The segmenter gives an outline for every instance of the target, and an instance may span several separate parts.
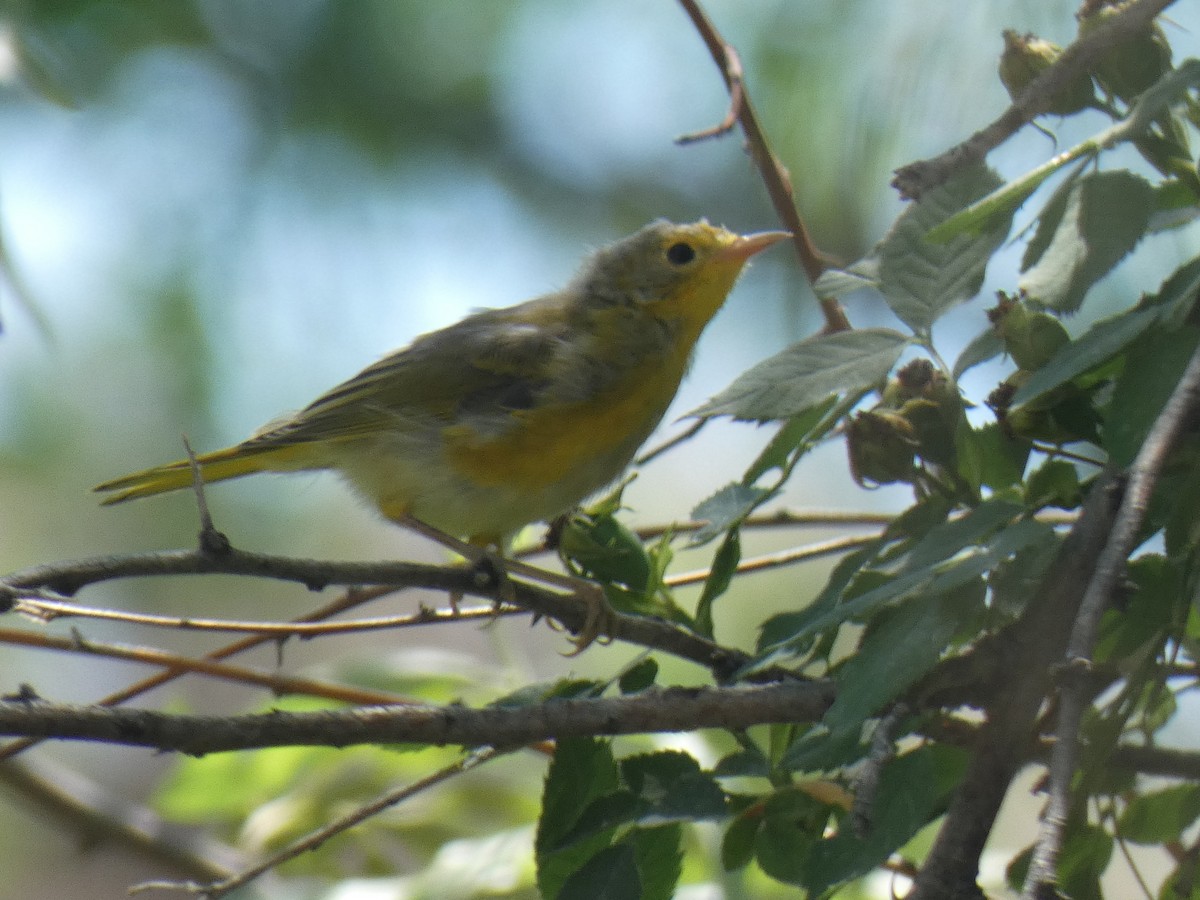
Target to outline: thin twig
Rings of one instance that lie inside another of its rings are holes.
[[[839,555],[859,548],[877,539],[872,535],[835,539],[741,560],[735,570],[735,574],[741,575],[778,568],[832,555]],[[675,588],[705,582],[711,576],[711,568],[665,577],[664,584],[668,587]]]
[[[191,669],[181,664],[171,666],[159,673],[140,680],[106,696],[96,703],[101,706],[115,706],[145,694],[188,673]],[[368,589],[352,588],[333,601],[301,617],[298,621],[320,621],[392,592],[392,588],[376,588]],[[275,635],[252,635],[218,648],[205,655],[200,659],[215,661],[225,659],[278,639]],[[0,749],[0,761],[13,757],[40,742],[34,739],[21,739],[9,743]]]
[[[318,848],[329,839],[384,811],[433,787],[510,752],[506,750],[488,748],[468,754],[462,759],[404,787],[391,791],[301,838],[261,862],[230,877],[204,885],[188,882],[155,881],[136,885],[130,888],[129,893],[134,894],[153,889],[184,890],[211,900],[223,897],[292,859]]]
[[[455,623],[465,621],[489,621],[501,617],[529,614],[517,607],[490,604],[456,611],[423,607],[416,613],[332,622],[282,622],[233,620],[159,615],[93,607],[62,600],[25,598],[17,601],[13,610],[47,622],[61,618],[80,618],[121,622],[134,625],[179,630],[270,635],[275,638],[288,637],[312,638],[319,636],[396,629],[442,623]],[[0,642],[8,632],[0,628]]]
[[[1064,671],[1068,676],[1060,693],[1056,730],[1057,740],[1050,764],[1050,799],[1042,824],[1022,896],[1026,900],[1042,897],[1057,881],[1057,864],[1064,838],[1071,797],[1071,784],[1078,766],[1080,728],[1087,700],[1084,692],[1071,673],[1084,673],[1089,666],[1102,615],[1112,604],[1129,556],[1138,543],[1149,502],[1165,462],[1184,431],[1200,409],[1200,350],[1197,350],[1148,434],[1129,471],[1128,482],[1117,517],[1084,594],[1067,647]]]
[[[958,145],[933,158],[911,163],[897,170],[892,185],[904,198],[919,200],[923,194],[945,182],[955,173],[981,161],[994,149],[1039,115],[1045,113],[1055,98],[1073,80],[1090,71],[1106,52],[1126,39],[1147,28],[1152,20],[1176,0],[1135,0],[1095,29],[1080,37],[1063,51],[1057,60],[1034,79],[996,120]]]
[[[644,453],[635,459],[635,466],[644,466],[656,458],[695,436],[707,423],[709,419],[697,419],[692,425],[683,432],[665,440],[660,444]]]
[[[592,605],[578,595],[562,594],[511,577],[498,583],[490,574],[472,567],[431,565],[403,562],[345,562],[290,558],[233,549],[218,557],[199,551],[164,551],[97,558],[37,566],[0,578],[0,592],[19,597],[29,588],[45,588],[69,595],[86,585],[119,578],[190,574],[233,574],[297,582],[315,590],[330,585],[385,585],[395,588],[423,587],[433,590],[473,595],[495,601],[515,603],[529,612],[558,621],[571,632],[579,635],[594,618]],[[652,648],[688,659],[712,670],[719,681],[726,679],[750,660],[746,653],[721,646],[670,623],[647,617],[614,613],[605,617],[603,633],[605,637]]]
[[[207,659],[195,659],[153,648],[124,646],[110,643],[85,640],[79,637],[64,638],[14,629],[0,629],[0,643],[95,656],[163,667],[173,671],[198,673],[214,678],[268,689],[277,696],[301,694],[354,704],[406,704],[414,701],[393,693],[281,675]]]
[[[814,243],[797,207],[790,174],[771,149],[755,113],[745,84],[740,61],[735,49],[724,39],[696,0],[679,0],[717,65],[733,100],[730,106],[742,128],[751,157],[766,187],[777,216],[793,236],[793,242],[810,286],[814,285],[826,268],[823,256]],[[851,326],[837,298],[818,296],[825,322],[825,331],[829,333],[848,330]],[[721,133],[719,124],[712,132]]]

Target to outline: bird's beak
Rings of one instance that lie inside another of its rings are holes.
[[[739,260],[743,261],[765,249],[781,241],[791,238],[793,234],[783,231],[766,231],[739,236],[719,253],[720,258],[728,260]]]

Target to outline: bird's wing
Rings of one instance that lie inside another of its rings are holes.
[[[385,357],[322,396],[300,412],[265,428],[244,446],[285,444],[357,438],[392,431],[444,426],[466,417],[484,424],[490,430],[504,428],[515,410],[531,408],[548,385],[557,350],[565,339],[563,323],[548,304],[535,301],[520,308],[479,312],[445,329],[421,337],[407,347]]]

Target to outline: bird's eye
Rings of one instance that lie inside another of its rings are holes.
[[[670,246],[666,252],[666,258],[671,264],[679,266],[684,265],[692,261],[696,255],[695,249],[689,244],[685,242],[679,242]]]

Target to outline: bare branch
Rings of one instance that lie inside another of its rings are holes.
[[[1070,82],[1093,68],[1098,60],[1110,49],[1148,27],[1151,21],[1176,0],[1137,0],[1104,23],[1072,43],[1052,65],[1035,78],[996,120],[958,145],[933,158],[908,164],[897,170],[892,184],[905,199],[919,200],[923,194],[948,180],[953,174],[981,161],[994,149],[1039,115],[1047,111],[1055,98]]]
[[[1107,472],[1095,479],[1082,512],[1015,627],[1014,645],[1018,648],[1011,671],[1021,675],[1008,681],[1007,688],[989,705],[987,721],[981,729],[966,773],[955,793],[939,833],[909,896],[910,900],[959,900],[983,897],[976,883],[980,856],[1011,779],[1028,758],[1037,714],[1049,685],[1048,667],[1063,653],[1087,583],[1111,531],[1119,498],[1115,476]]]
[[[49,589],[69,596],[86,585],[119,578],[198,574],[232,574],[297,582],[315,591],[330,585],[384,585],[394,588],[424,588],[486,598],[498,602],[511,602],[532,613],[558,621],[573,634],[580,634],[591,619],[591,606],[579,596],[558,593],[512,578],[499,582],[484,568],[393,562],[343,562],[290,558],[233,549],[217,557],[201,551],[176,550],[97,558],[37,566],[0,578],[0,596],[8,593],[10,601],[30,590]],[[713,671],[718,680],[725,680],[750,659],[746,654],[714,643],[667,622],[651,618],[613,613],[605,619],[604,636],[687,658]]]
[[[363,707],[303,713],[282,712],[234,716],[188,716],[141,710],[55,705],[19,700],[0,701],[0,735],[85,740],[177,751],[193,755],[232,750],[291,745],[347,746],[368,743],[409,743],[474,746],[521,746],[564,737],[679,731],[707,728],[745,728],[755,724],[809,722],[819,719],[835,697],[831,683],[792,681],[768,685],[700,688],[665,688],[617,698],[554,699],[532,706],[471,709],[460,706]]]
[[[720,34],[697,0],[678,0],[700,35],[721,72],[731,96],[730,114],[735,115],[744,133],[750,154],[766,187],[777,216],[793,236],[793,242],[809,283],[814,284],[826,268],[823,256],[814,243],[797,207],[791,178],[786,168],[771,150],[754,110],[744,83],[740,60],[736,51]],[[851,327],[837,298],[818,296],[828,332],[845,331]],[[723,123],[708,131],[713,134],[727,133]],[[682,141],[694,140],[696,136],[686,136]]]

